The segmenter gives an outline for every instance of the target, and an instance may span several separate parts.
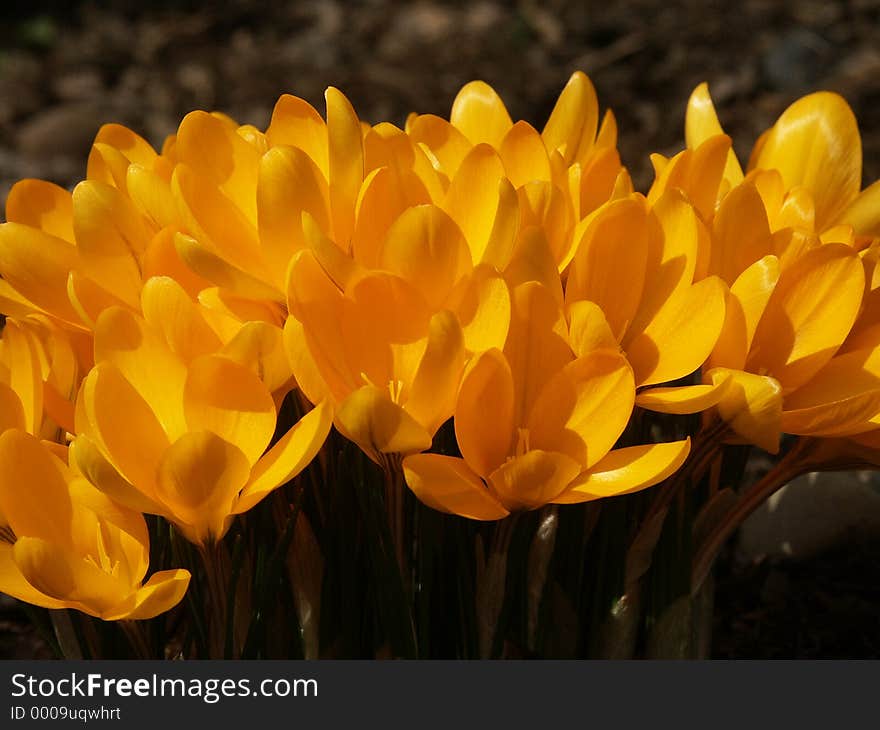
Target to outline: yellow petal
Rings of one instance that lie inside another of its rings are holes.
[[[120,619],[131,620],[146,620],[162,614],[177,605],[183,598],[189,585],[191,576],[188,570],[181,569],[155,572],[144,585],[135,592],[133,599],[133,605],[127,606],[124,614],[108,613],[104,618],[111,621]]]
[[[169,183],[160,176],[151,170],[136,164],[128,165],[126,176],[126,187],[130,198],[140,212],[159,229],[178,224],[178,216],[176,207]]]
[[[64,475],[49,453],[35,437],[18,430],[7,430],[0,437],[0,511],[17,537],[29,536],[58,541],[62,544],[71,544],[71,535],[73,511]]]
[[[325,441],[333,422],[333,409],[328,401],[322,401],[291,428],[253,467],[250,481],[242,491],[233,511],[238,514],[248,511],[274,489],[284,484],[300,473],[315,458]]]
[[[581,173],[578,188],[573,194],[579,205],[578,219],[582,219],[597,209],[607,201],[625,197],[630,194],[632,190],[625,173],[621,166],[620,155],[614,147],[602,149],[598,147]],[[618,190],[618,185],[629,187],[624,191]]]
[[[875,237],[880,235],[880,180],[870,185],[855,198],[839,216],[841,222],[852,225],[857,235]]]
[[[610,203],[578,227],[581,233],[566,285],[566,302],[570,304],[580,300],[589,300],[600,307],[616,339],[620,340],[633,320],[640,302],[646,274],[648,247],[646,210],[642,204],[632,198]]]
[[[508,510],[535,509],[554,501],[566,490],[571,482],[580,473],[581,468],[578,462],[563,454],[532,449],[523,455],[506,462],[489,476],[489,482],[503,504]]]
[[[75,464],[85,478],[98,489],[119,504],[129,509],[150,514],[165,514],[165,507],[150,496],[141,491],[122,476],[89,437],[80,434],[69,448],[69,456],[71,464]],[[150,480],[151,487],[154,479]]]
[[[100,363],[106,361],[111,362],[151,408],[164,429],[172,439],[185,430],[181,401],[186,371],[182,361],[170,351],[158,332],[144,320],[133,313],[121,307],[111,307],[102,313],[96,325],[95,336],[95,360]]]
[[[285,323],[283,333],[283,343],[292,374],[296,382],[296,386],[309,402],[316,404],[326,399],[333,400],[333,394],[322,376],[306,342],[306,335],[302,324],[295,317],[289,317]]]
[[[880,349],[873,346],[836,355],[803,386],[785,397],[785,410],[803,409],[850,399],[861,394],[880,389]]]
[[[860,393],[846,399],[823,403],[810,407],[791,410],[786,402],[782,415],[782,429],[787,433],[816,436],[847,436],[877,429],[877,418],[880,413],[880,388],[872,391]]]
[[[291,379],[292,373],[284,348],[282,329],[266,322],[253,321],[244,323],[239,331],[222,349],[219,353],[252,370],[271,393],[278,391]]]
[[[163,229],[156,234],[150,242],[142,260],[142,268],[143,278],[147,280],[154,276],[167,276],[174,279],[187,293],[191,297],[196,297],[204,290],[212,286],[210,281],[200,276],[187,266],[177,251],[175,244],[176,230],[171,227]]]
[[[205,430],[210,431],[241,450],[250,464],[255,464],[268,446],[276,426],[276,416],[274,403],[266,386],[247,368],[223,356],[207,355],[193,361],[189,366],[183,393],[183,404],[189,429],[195,431]]]
[[[724,324],[720,335],[711,356],[711,367],[721,366],[741,370],[745,365],[755,332],[779,278],[779,265],[776,256],[766,256],[753,264],[740,274],[731,287],[727,299]]]
[[[474,81],[467,84],[460,90],[453,103],[450,118],[451,123],[466,136],[472,144],[487,143],[495,147],[499,147],[504,136],[513,125],[504,103],[495,91],[483,81]]]
[[[618,342],[609,325],[601,308],[592,301],[576,301],[568,308],[569,328],[569,339],[572,349],[578,358],[596,350],[609,349],[615,351],[619,349]]]
[[[260,154],[256,147],[248,143],[236,130],[234,125],[219,117],[202,111],[194,111],[185,116],[178,129],[175,150],[179,163],[198,171],[215,185],[232,204],[227,204],[227,217],[232,218],[232,212],[239,212],[253,225],[256,221],[256,191]]]
[[[344,436],[358,445],[374,460],[379,461],[379,454],[408,454],[427,450],[431,445],[431,436],[420,424],[401,407],[391,400],[387,391],[368,384],[355,391],[341,403],[336,413],[336,426]]]
[[[505,177],[503,165],[496,152],[487,145],[477,145],[465,157],[451,182],[442,207],[455,221],[465,236],[474,264],[483,261],[490,249],[496,225],[512,218],[514,213],[519,217],[518,204],[512,204],[508,197],[501,195],[501,184]],[[500,244],[495,243],[492,248],[504,249]],[[494,252],[500,256],[504,252]]]
[[[67,298],[67,283],[69,272],[77,266],[76,248],[67,241],[18,223],[11,222],[0,225],[0,275],[18,292],[35,305],[67,322],[77,323],[80,319]]]
[[[494,348],[502,348],[508,333],[510,318],[510,291],[503,277],[492,267],[486,264],[480,264],[453,292],[449,301],[449,308],[454,311],[462,327],[466,349],[470,352],[479,352]]]
[[[723,396],[727,385],[726,381],[722,380],[717,383],[709,384],[650,388],[639,393],[636,397],[635,404],[640,407],[657,412],[677,414],[688,414],[700,412],[716,405]]]
[[[454,176],[472,145],[462,133],[446,120],[434,115],[425,114],[417,117],[407,131],[414,142],[426,145],[438,160],[442,169],[450,178]]]
[[[649,487],[661,482],[676,472],[685,461],[690,451],[690,438],[682,441],[628,447],[612,450],[589,472],[576,479],[570,489],[562,494],[555,502],[561,503],[574,503],[635,492]]]
[[[405,406],[406,411],[432,435],[452,416],[465,359],[463,334],[457,318],[448,309],[435,314],[430,323],[426,348],[416,370]]]
[[[333,222],[334,239],[345,251],[350,250],[350,244],[354,223],[355,206],[360,188],[364,178],[364,162],[363,143],[360,124],[354,109],[342,93],[330,86],[325,93],[329,151],[329,184],[330,206]]]
[[[7,320],[4,326],[2,339],[5,356],[9,368],[8,385],[13,392],[24,418],[24,430],[38,436],[43,419],[43,381],[37,344],[25,329],[15,321]],[[16,412],[13,405],[12,413]]]
[[[328,139],[326,126],[320,115],[312,106],[302,99],[285,93],[277,100],[266,135],[270,147],[287,146],[295,147],[304,151],[318,166],[325,176],[328,176]]]
[[[857,254],[844,244],[826,244],[805,254],[780,277],[755,333],[747,367],[748,371],[771,373],[782,385],[787,394],[807,381],[828,362],[845,339],[853,324],[861,304],[864,288],[864,271]]]
[[[486,477],[502,463],[510,451],[514,422],[514,384],[510,368],[503,354],[495,348],[477,356],[470,364],[461,382],[456,406],[454,423],[457,442],[465,461],[477,474]]]
[[[550,181],[552,177],[548,153],[540,134],[528,122],[520,121],[511,127],[502,140],[499,151],[507,176],[513,185],[518,188],[534,180]]]
[[[725,198],[720,205],[713,224],[714,239],[711,255],[710,272],[719,276],[728,284],[732,284],[740,274],[755,262],[772,252],[772,237],[769,223],[763,201],[756,187],[748,182],[733,189]]]
[[[409,208],[389,229],[380,258],[380,267],[400,276],[419,289],[433,310],[440,308],[449,296],[453,287],[471,268],[470,252],[461,231],[452,219],[440,209],[431,205]]]
[[[729,379],[729,383],[718,406],[719,414],[737,434],[768,452],[773,454],[778,453],[782,414],[782,389],[778,381],[773,378],[740,371],[716,368],[706,372],[705,379],[715,385]]]
[[[585,153],[595,140],[598,123],[598,102],[594,86],[583,72],[578,71],[573,73],[560,95],[542,133],[547,149],[552,150],[562,149],[565,161],[568,166]]]
[[[13,545],[5,542],[0,542],[0,592],[27,603],[47,608],[56,609],[65,607],[65,601],[50,597],[38,590],[28,582],[14,561],[13,550]]]
[[[515,396],[514,423],[523,424],[542,388],[552,377],[574,358],[567,341],[567,327],[560,307],[549,291],[539,283],[531,282],[517,286],[513,291],[513,311],[510,330],[504,352],[513,375]]]
[[[860,188],[862,154],[860,137],[855,117],[846,101],[838,95],[830,92],[818,92],[801,98],[786,109],[769,132],[750,167],[780,170],[787,189],[801,185],[809,189],[816,203],[816,226],[820,231],[834,222],[837,217],[857,196]]]
[[[685,137],[688,148],[694,149],[711,137],[724,133],[719,121],[706,83],[701,83],[694,91],[688,101],[685,124]],[[732,149],[729,151],[723,177],[733,186],[739,185],[743,178],[743,171]]]
[[[146,166],[152,166],[158,156],[150,144],[139,135],[130,129],[120,124],[111,123],[102,125],[95,138],[94,143],[109,145],[124,155],[126,159],[133,163]]]
[[[78,434],[85,434],[100,450],[105,459],[131,484],[153,501],[157,465],[169,443],[169,438],[145,400],[111,363],[101,363],[94,368],[85,379],[77,400],[76,429]],[[100,464],[91,469],[84,468],[83,472],[91,476],[98,476]],[[107,484],[109,490],[121,485],[112,478]],[[104,483],[94,483],[101,489]]]
[[[611,351],[603,350],[593,352],[570,363],[549,380],[536,399],[525,424],[530,447],[563,453],[575,460],[585,469],[592,466],[605,456],[623,432],[632,412],[635,394],[632,370],[623,355]]]
[[[537,226],[529,226],[519,232],[515,251],[504,271],[504,278],[512,290],[530,282],[538,283],[544,287],[557,302],[562,303],[563,295],[557,262],[543,230]]]
[[[180,216],[188,232],[212,253],[237,268],[258,279],[271,279],[260,245],[256,227],[256,217],[250,221],[205,173],[202,169],[191,168],[184,164],[180,164],[175,167],[171,185]],[[202,272],[183,256],[185,260],[198,274]],[[253,195],[256,200],[256,182]],[[212,280],[210,276],[201,274]]]
[[[15,183],[9,191],[6,201],[6,220],[29,226],[72,243],[75,239],[73,233],[73,209],[70,191],[48,181],[33,179],[25,179]]]
[[[196,431],[185,434],[166,451],[158,471],[158,493],[171,510],[171,516],[191,542],[202,542],[210,538],[220,540],[228,525],[227,521],[239,492],[246,484],[250,474],[250,464],[240,449],[210,431]]]
[[[276,285],[281,287],[286,269],[293,254],[306,246],[302,225],[303,210],[312,217],[322,231],[330,231],[330,206],[328,185],[318,167],[304,151],[289,147],[276,147],[265,154],[261,160],[257,196],[259,235],[269,266],[276,275]]]
[[[571,201],[564,191],[549,181],[536,180],[526,184],[517,190],[520,215],[520,230],[533,225],[543,230],[557,266],[558,271],[562,272],[568,265],[575,252],[575,241],[572,235],[574,216]]]
[[[178,233],[174,237],[175,248],[181,259],[198,275],[218,286],[228,289],[233,293],[245,298],[258,300],[283,301],[283,295],[270,284],[268,279],[260,279],[235,266],[213,253],[191,237]]]
[[[26,430],[25,415],[20,398],[7,384],[0,382],[0,433],[9,429],[13,429]]]
[[[725,317],[726,286],[716,277],[709,277],[675,295],[658,313],[646,328],[626,345],[626,352],[635,372],[637,385],[649,385],[671,381],[692,373],[704,363],[717,342]]]
[[[472,519],[488,521],[502,519],[510,513],[490,492],[486,486],[462,459],[434,454],[416,454],[404,458],[403,469],[407,484],[420,501],[434,509]]]
[[[141,293],[142,310],[146,321],[157,331],[161,332],[165,342],[171,351],[187,362],[201,355],[214,352],[220,348],[221,344],[220,340],[208,324],[197,305],[193,302],[179,284],[169,277],[154,277],[146,282]]]

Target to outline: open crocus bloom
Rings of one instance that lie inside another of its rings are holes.
[[[195,544],[221,539],[235,515],[247,511],[273,490],[303,470],[323,444],[333,419],[329,403],[319,403],[266,452],[276,427],[276,407],[269,390],[250,368],[223,354],[202,354],[187,363],[170,349],[158,330],[140,317],[119,306],[106,310],[98,320],[95,336],[96,365],[83,382],[76,402],[76,440],[72,447],[76,464],[92,483],[121,504],[139,511],[166,516]]]
[[[629,420],[635,397],[634,375],[625,357],[615,350],[599,349],[574,357],[562,312],[552,294],[535,281],[518,286],[514,291],[514,315],[505,351],[490,350],[473,359],[461,383],[455,411],[456,436],[463,458],[432,454],[413,454],[402,461],[407,484],[422,501],[437,509],[475,519],[494,520],[516,510],[534,509],[546,504],[580,502],[642,489],[660,481],[677,469],[689,453],[689,441],[612,449]]]
[[[302,251],[292,263],[289,292],[291,312],[285,339],[297,381],[309,399],[329,399],[336,404],[336,427],[377,462],[382,462],[382,454],[407,454],[429,448],[435,431],[451,416],[465,358],[465,342],[459,319],[446,308],[434,313],[424,294],[406,279],[388,272],[374,272],[360,276],[343,292],[332,282],[309,251]]]
[[[862,191],[862,152],[860,135],[854,114],[844,98],[829,92],[817,92],[797,100],[785,110],[774,125],[760,136],[752,151],[748,166],[749,179],[762,181],[759,187],[774,230],[796,221],[816,235],[834,232],[831,240],[845,240],[840,236],[874,237],[880,233],[880,184],[876,183]],[[686,120],[686,141],[690,149],[723,132],[706,85],[702,83],[693,93],[688,105]],[[719,191],[721,195],[742,182],[744,172],[731,150],[724,171],[724,184]]]
[[[158,572],[143,584],[149,561],[149,537],[143,516],[113,502],[45,448],[36,438],[17,429],[11,429],[0,435],[0,591],[30,603],[49,608],[73,608],[105,620],[149,619],[172,608],[183,598],[190,580],[189,572],[181,569]]]
[[[620,345],[633,368],[636,387],[659,385],[691,374],[702,365],[716,343],[724,321],[726,286],[715,276],[703,278],[707,255],[701,243],[700,222],[692,205],[677,190],[669,190],[651,208],[643,196],[636,195],[606,204],[583,222],[579,246],[573,260],[564,294],[573,326],[580,326],[576,321],[586,310],[578,306],[586,302],[598,306],[594,318],[600,321],[605,346]],[[723,386],[698,385],[651,388],[640,391],[635,403],[649,409],[674,413],[697,412],[715,404]]]

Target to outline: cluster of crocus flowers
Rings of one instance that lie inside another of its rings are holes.
[[[26,179],[11,189],[0,234],[0,308],[6,317],[0,349],[0,590],[44,606],[69,606],[106,619],[150,617],[176,604],[187,586],[187,571],[159,571],[144,584],[149,548],[143,515],[157,515],[203,550],[222,541],[234,519],[299,475],[320,452],[333,427],[430,507],[476,520],[500,520],[515,512],[612,497],[651,487],[672,477],[689,458],[692,432],[666,438],[631,425],[654,416],[704,413],[704,422],[728,424],[723,436],[777,452],[782,433],[854,440],[868,447],[880,423],[879,188],[861,189],[861,149],[854,117],[842,98],[822,92],[795,102],[758,141],[745,173],[721,128],[704,85],[687,107],[686,149],[672,158],[652,157],[657,177],[646,194],[636,192],[616,150],[617,126],[610,110],[601,120],[595,90],[584,73],[573,74],[542,130],[511,118],[501,98],[485,82],[468,83],[456,97],[449,117],[413,113],[403,126],[365,123],[338,89],[327,90],[325,117],[300,98],[282,96],[265,131],[216,113],[191,112],[158,152],[131,130],[111,124],[99,130],[83,181],[70,192],[48,182]],[[292,397],[306,413],[288,429],[278,429],[280,408]],[[450,420],[453,446],[436,436]]]

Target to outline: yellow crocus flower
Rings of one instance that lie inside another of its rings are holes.
[[[528,282],[514,289],[514,315],[505,351],[493,349],[480,354],[470,364],[458,392],[454,422],[462,458],[433,454],[414,454],[402,461],[407,484],[423,502],[437,509],[478,520],[498,520],[512,511],[534,509],[549,503],[574,503],[635,491],[655,484],[676,471],[689,453],[689,441],[612,449],[630,419],[635,397],[635,382],[631,366],[616,349],[596,349],[575,357],[564,318],[555,296],[538,282]]]
[[[149,539],[146,524],[141,514],[114,503],[43,446],[35,437],[17,429],[9,429],[0,436],[0,533],[0,591],[32,604],[49,608],[72,608],[105,620],[149,619],[172,608],[183,598],[190,580],[190,572],[180,569],[157,572],[144,583],[149,561]]]
[[[276,427],[276,406],[268,387],[253,370],[223,352],[196,354],[188,361],[168,345],[168,334],[123,307],[111,307],[100,316],[95,330],[95,366],[84,380],[76,401],[76,440],[72,446],[75,463],[93,484],[120,503],[140,511],[166,516],[195,544],[221,539],[235,515],[247,511],[273,490],[303,470],[323,444],[333,419],[329,403],[319,403],[266,452]],[[166,312],[170,328],[181,324],[170,308]],[[176,335],[195,334],[194,328],[177,330]]]

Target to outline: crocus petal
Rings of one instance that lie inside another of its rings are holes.
[[[598,102],[594,86],[583,72],[578,71],[573,73],[560,95],[542,133],[547,150],[562,150],[565,163],[569,165],[580,157],[582,152],[586,152],[595,140],[598,123]]]
[[[518,286],[513,291],[513,312],[510,331],[504,351],[513,376],[515,398],[514,423],[524,423],[544,384],[573,359],[567,340],[567,327],[559,304],[545,287],[535,282],[529,282]]]
[[[102,363],[93,368],[84,381],[77,400],[76,433],[87,435],[117,471],[131,484],[153,501],[157,465],[169,443],[167,434],[146,402],[116,367],[109,363]],[[115,482],[109,482],[107,487],[113,489]],[[103,484],[96,481],[95,485],[101,488]]]
[[[145,320],[162,335],[170,350],[187,362],[201,355],[212,353],[221,347],[220,339],[206,321],[199,308],[176,281],[169,277],[153,277],[145,283],[141,295],[141,306]]]
[[[283,295],[266,281],[256,277],[231,264],[207,249],[191,237],[179,233],[174,236],[175,249],[180,257],[196,274],[218,286],[225,288],[242,297],[256,300],[283,301]]]
[[[693,149],[697,147],[709,138],[724,133],[719,121],[706,83],[701,83],[694,91],[688,101],[685,123],[685,137],[688,148]],[[724,178],[733,186],[739,185],[743,178],[743,170],[731,148],[724,171]]]
[[[403,470],[407,484],[420,501],[434,509],[472,519],[488,521],[502,519],[509,514],[508,510],[493,496],[480,478],[472,472],[463,459],[433,454],[414,454],[403,459]]]
[[[526,422],[531,448],[562,452],[581,464],[583,468],[590,468],[606,455],[623,432],[632,412],[635,394],[632,370],[623,354],[601,349],[573,361],[552,377],[540,392]]]
[[[85,181],[76,186],[73,193],[74,227],[79,255],[85,273],[107,291],[133,308],[138,307],[142,278],[140,261],[153,234],[144,225],[143,220],[127,196],[112,186],[92,181]]]
[[[166,451],[158,470],[158,493],[170,509],[170,516],[192,542],[200,542],[209,538],[220,539],[228,525],[227,521],[239,492],[247,483],[250,473],[250,465],[244,453],[236,446],[210,431],[196,431],[185,434]]]
[[[495,147],[499,147],[504,136],[513,125],[512,121],[503,102],[496,92],[487,83],[480,81],[474,81],[467,84],[460,90],[453,103],[450,118],[451,123],[467,137],[472,144],[487,143]]]
[[[95,360],[100,363],[106,361],[111,362],[151,408],[167,433],[173,439],[185,430],[181,401],[186,370],[182,361],[171,352],[159,334],[147,322],[130,311],[121,307],[111,307],[102,313],[96,325],[95,336]]]
[[[507,175],[514,187],[518,188],[534,180],[541,180],[550,181],[552,177],[548,153],[540,134],[528,122],[520,121],[513,125],[503,138],[499,150]]]
[[[512,374],[506,359],[500,351],[492,349],[477,356],[468,367],[460,386],[454,421],[457,442],[466,462],[478,475],[487,476],[504,461],[509,452],[513,429],[514,387]]]
[[[17,536],[29,536],[55,540],[63,544],[70,543],[73,511],[64,475],[48,451],[44,449],[37,438],[19,430],[7,430],[0,437],[0,511]]]
[[[9,191],[6,201],[6,220],[32,227],[50,235],[74,243],[72,216],[73,212],[71,194],[68,190],[48,181],[33,179],[25,179],[15,183]]]
[[[453,292],[448,303],[449,308],[454,311],[462,327],[466,350],[470,352],[479,352],[494,348],[502,349],[509,329],[511,302],[509,288],[504,278],[492,267],[486,264],[480,264],[473,271]]]
[[[14,390],[4,383],[0,382],[0,433],[7,430],[12,429],[26,430],[25,413],[20,399]]]
[[[574,503],[635,492],[660,483],[678,470],[686,459],[690,451],[690,439],[676,442],[642,445],[612,450],[591,470],[575,480],[570,488],[556,499],[556,503]]]
[[[6,321],[3,331],[2,341],[6,356],[11,365],[7,383],[14,393],[24,417],[24,429],[37,436],[43,420],[43,383],[38,346],[26,328],[13,321]]]
[[[647,212],[643,204],[633,198],[610,203],[579,226],[578,231],[583,227],[566,286],[566,302],[570,304],[579,300],[590,300],[600,307],[615,337],[621,339],[632,322],[641,299],[647,264]]]
[[[426,348],[414,376],[405,405],[405,410],[433,435],[445,421],[452,416],[465,359],[465,351],[462,329],[455,315],[445,309],[433,316],[430,323]]]
[[[569,196],[559,187],[549,181],[533,180],[517,190],[519,204],[521,229],[531,226],[539,227],[545,234],[559,272],[564,271],[574,255],[577,242],[572,235],[572,228],[574,224],[574,214]]]
[[[104,619],[109,621],[122,619],[129,620],[147,620],[166,612],[178,604],[183,598],[188,588],[191,577],[189,571],[181,569],[156,572],[133,596],[133,605],[127,606],[124,613],[118,614],[112,611],[105,615]]]
[[[178,223],[178,216],[175,202],[169,182],[151,170],[136,164],[128,165],[126,176],[126,186],[128,194],[138,211],[157,228],[161,229]]]
[[[619,350],[618,343],[605,317],[603,310],[596,303],[589,301],[576,301],[568,308],[569,328],[569,339],[572,349],[577,357],[583,356],[595,350],[604,349]]]
[[[636,397],[635,404],[640,407],[657,412],[676,414],[689,414],[703,411],[716,405],[722,397],[727,386],[727,382],[722,380],[715,384],[706,384],[686,386],[657,387],[641,391]]]
[[[278,100],[274,108],[271,120],[266,132],[266,137],[270,147],[289,146],[301,149],[315,162],[327,178],[328,174],[328,138],[326,125],[318,112],[307,102],[300,98],[285,93]]]
[[[715,368],[706,373],[705,379],[714,384],[729,380],[728,387],[724,390],[724,394],[718,405],[718,411],[721,416],[737,434],[768,452],[773,454],[778,453],[782,414],[782,388],[778,381],[771,377],[741,371]]]
[[[239,448],[244,454],[250,464],[255,464],[262,455],[270,441],[276,425],[276,416],[274,403],[267,388],[251,370],[225,357],[208,355],[195,360],[190,364],[183,393],[183,405],[189,430],[208,430]]]
[[[324,443],[332,425],[333,417],[333,409],[328,401],[323,401],[296,423],[253,467],[250,481],[244,489],[234,507],[234,513],[241,513],[247,511],[275,488],[287,482],[301,472],[314,458]]]
[[[541,284],[557,302],[562,303],[563,294],[557,261],[544,232],[539,226],[528,226],[519,232],[514,254],[504,271],[504,277],[511,289],[517,289],[520,285],[534,282]]]
[[[13,545],[5,542],[0,542],[0,592],[27,603],[45,608],[56,609],[65,607],[65,602],[47,595],[38,590],[28,582],[14,561],[13,550]]]
[[[663,307],[649,325],[626,346],[626,352],[635,372],[637,385],[649,385],[671,381],[692,373],[705,362],[717,342],[725,317],[726,286],[715,276],[701,281],[678,294]]]
[[[710,361],[712,367],[720,366],[735,369],[743,369],[752,344],[755,332],[779,278],[779,264],[776,256],[767,256],[754,263],[741,273],[731,287],[726,302],[724,325],[712,353]]]
[[[538,450],[532,450],[504,463],[489,476],[489,482],[503,504],[508,510],[523,509],[535,509],[553,501],[566,490],[571,482],[580,472],[581,468],[577,461],[563,454]]]
[[[389,229],[383,247],[379,263],[381,268],[401,276],[419,290],[433,309],[441,307],[449,295],[454,285],[472,268],[470,251],[464,237],[455,222],[442,210],[432,205],[413,207],[402,214]]]
[[[435,115],[419,115],[407,129],[408,134],[414,142],[425,145],[438,160],[442,169],[450,178],[454,176],[462,162],[472,146],[465,136],[449,122]]]
[[[861,192],[847,207],[839,217],[840,222],[852,225],[856,235],[876,237],[880,234],[880,181],[877,181]]]
[[[363,142],[360,123],[354,110],[350,103],[342,93],[330,86],[325,93],[329,152],[329,186],[330,206],[333,222],[334,240],[346,251],[350,249],[350,243],[354,222],[355,207],[359,191],[364,178],[364,161]]]
[[[794,434],[818,436],[846,436],[877,429],[877,418],[880,413],[880,388],[875,390],[858,394],[846,399],[823,403],[815,406],[799,409],[789,409],[786,402],[782,415],[782,431]]]
[[[256,199],[255,195],[260,157],[259,151],[239,134],[233,124],[219,116],[201,111],[194,111],[185,116],[178,129],[175,151],[179,162],[193,169],[198,169],[225,195],[252,225],[256,222]]]
[[[816,204],[816,228],[821,230],[829,225],[858,194],[861,182],[861,142],[855,116],[846,101],[838,95],[830,92],[818,92],[801,98],[786,109],[769,132],[750,167],[780,170],[787,189],[802,185],[811,191]]]
[[[336,425],[340,432],[363,449],[365,453],[378,462],[380,453],[406,454],[424,451],[430,447],[432,440],[428,431],[402,408],[391,400],[387,390],[368,385],[356,390],[340,404],[336,414]]]
[[[805,383],[828,362],[845,339],[855,320],[861,304],[864,288],[864,271],[857,254],[844,244],[826,244],[805,254],[780,277],[755,333],[747,365],[749,372],[768,372],[781,382],[786,394]]]
[[[288,147],[277,147],[268,151],[261,159],[257,196],[259,236],[271,271],[277,272],[275,286],[283,287],[283,278],[292,255],[306,245],[302,229],[302,211],[308,212],[322,231],[330,231],[330,209],[328,184],[317,166],[304,150]]]
[[[67,241],[18,223],[11,222],[0,225],[0,275],[18,292],[35,305],[67,322],[77,323],[80,319],[67,298],[67,283],[69,272],[77,266],[76,248]]]
[[[457,223],[464,235],[471,252],[472,262],[477,263],[485,260],[493,240],[493,232],[499,222],[519,217],[518,204],[501,195],[501,184],[505,177],[503,165],[495,150],[487,145],[477,145],[465,157],[451,181],[442,207]],[[494,252],[495,256],[503,259],[503,252]],[[494,243],[492,248],[503,249],[500,244]],[[493,259],[490,263],[503,264]]]
[[[722,201],[714,220],[710,272],[719,275],[726,283],[731,284],[754,262],[773,252],[772,236],[768,219],[763,201],[756,187],[748,182],[733,189]]]

